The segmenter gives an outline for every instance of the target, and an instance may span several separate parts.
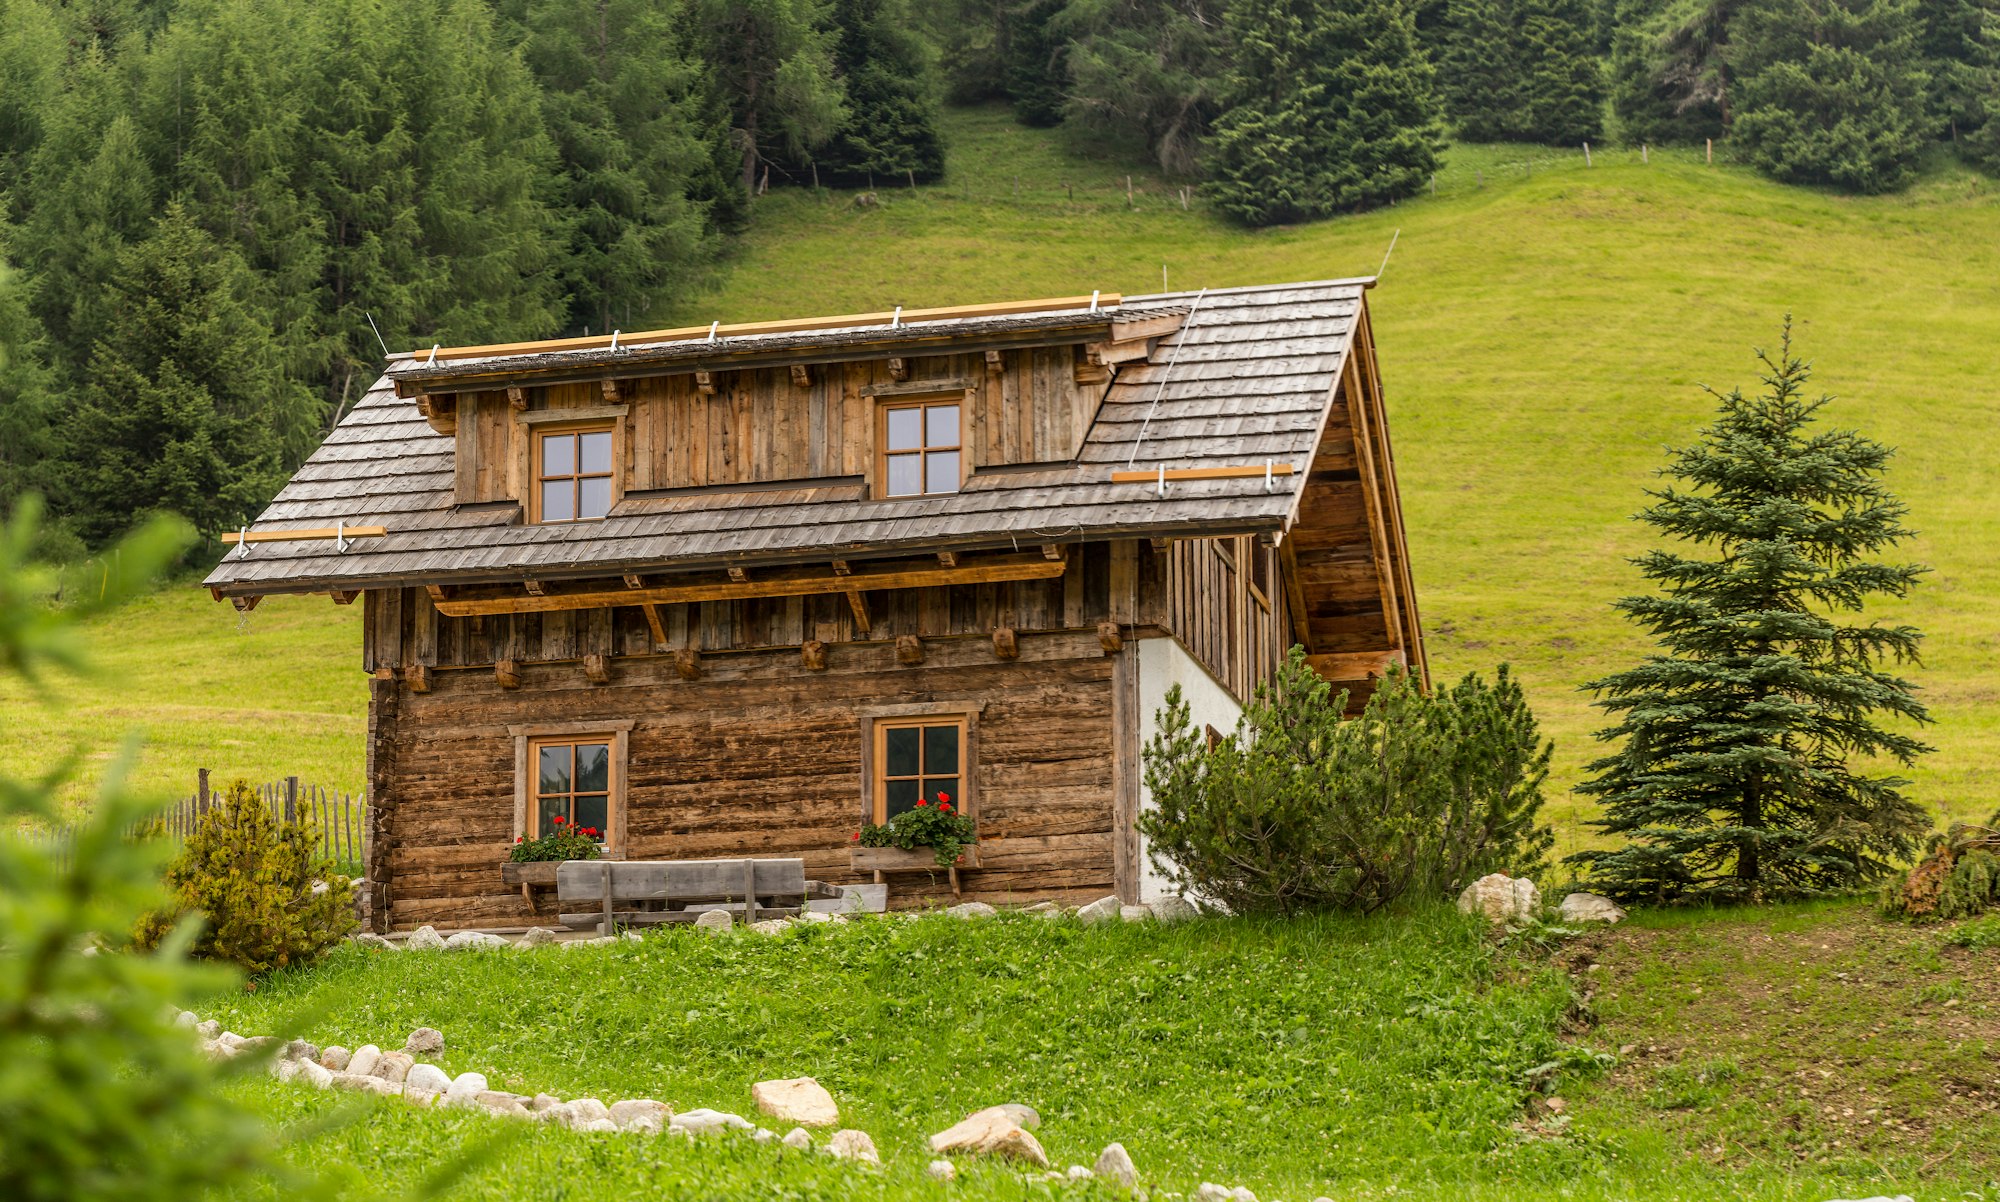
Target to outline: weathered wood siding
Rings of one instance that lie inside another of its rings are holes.
[[[1146,576],[1160,591],[1159,607],[1163,623],[1224,688],[1240,702],[1248,702],[1257,686],[1272,677],[1291,644],[1286,595],[1275,553],[1249,537],[1180,540],[1168,547],[1160,572]]]
[[[669,656],[620,661],[611,684],[596,686],[560,664],[527,666],[519,690],[502,690],[488,672],[440,672],[428,694],[403,694],[371,717],[371,736],[383,743],[379,830],[392,924],[510,925],[553,920],[549,902],[538,916],[499,877],[513,833],[514,749],[509,724],[633,719],[627,792],[628,852],[634,858],[717,858],[745,854],[803,857],[813,878],[844,883],[868,878],[849,869],[847,846],[861,819],[862,717],[872,707],[961,701],[978,712],[976,773],[982,868],[961,874],[966,896],[998,903],[1053,897],[1092,900],[1113,888],[1112,691],[1117,657],[1104,655],[1093,634],[1024,636],[1018,661],[998,661],[983,638],[946,639],[929,648],[923,665],[899,666],[892,647],[865,645],[830,647],[826,672],[805,674],[787,651],[740,652],[704,658],[701,680],[680,680]],[[951,898],[944,877],[899,874],[890,879],[894,905]]]
[[[874,459],[877,391],[924,394],[926,384],[941,393],[963,393],[967,404],[965,436],[972,464],[986,467],[1074,459],[1108,384],[1078,382],[1079,347],[1062,345],[1001,351],[1001,371],[991,371],[983,353],[937,355],[908,359],[906,379],[894,378],[887,359],[815,364],[802,387],[785,367],[716,371],[706,394],[688,372],[619,381],[617,403],[624,406],[622,492],[707,487],[869,475]],[[504,392],[460,394],[455,441],[455,496],[460,504],[520,499],[527,469],[527,423],[517,420]],[[595,384],[567,384],[527,389],[525,399],[529,412],[604,409],[607,399]]]

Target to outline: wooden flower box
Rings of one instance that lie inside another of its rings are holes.
[[[511,887],[518,887],[524,900],[531,910],[540,910],[535,895],[535,890],[556,888],[559,861],[517,862],[511,860],[502,862],[501,871],[503,883]]]
[[[855,847],[850,847],[851,867],[858,871],[873,871],[879,884],[884,874],[893,873],[936,872],[940,870],[934,850],[927,848],[906,849],[891,847]],[[979,868],[978,846],[974,845],[966,848],[946,871],[955,896],[960,894],[959,870]]]

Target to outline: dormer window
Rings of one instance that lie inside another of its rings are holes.
[[[962,400],[956,396],[952,400],[904,401],[883,405],[879,416],[878,496],[903,497],[958,492],[964,477],[964,457],[962,451]]]
[[[612,505],[613,429],[607,425],[536,431],[534,453],[535,472],[533,522],[556,523],[598,519],[606,517]]]

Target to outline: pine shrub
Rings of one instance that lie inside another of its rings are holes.
[[[1972,917],[2000,904],[2000,813],[1996,813],[1986,826],[1954,824],[1945,836],[1933,838],[1927,855],[1904,876],[1884,889],[1880,906],[1887,915],[1920,921]]]
[[[136,933],[141,946],[154,947],[190,912],[206,919],[191,948],[196,956],[231,962],[254,974],[313,960],[355,928],[351,882],[328,860],[318,855],[310,824],[280,822],[246,782],[237,780],[202,817],[164,876],[173,905],[169,912],[148,914]]]
[[[1381,682],[1358,718],[1344,720],[1347,698],[1314,672],[1296,647],[1273,682],[1259,689],[1234,732],[1210,745],[1177,687],[1170,690],[1158,731],[1145,750],[1145,778],[1153,803],[1138,819],[1154,862],[1178,887],[1241,912],[1293,912],[1323,908],[1374,912],[1403,898],[1446,898],[1489,871],[1529,874],[1538,870],[1554,836],[1537,819],[1553,745],[1541,741],[1523,693],[1504,667],[1491,685],[1470,674],[1454,687],[1427,694],[1408,676],[1397,672]]]

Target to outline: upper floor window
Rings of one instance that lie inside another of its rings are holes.
[[[535,436],[534,462],[535,469],[533,521],[541,523],[565,522],[604,518],[612,505],[613,430],[608,426],[538,432]]]
[[[881,496],[897,497],[958,492],[963,476],[961,402],[949,401],[900,403],[882,406],[879,445],[878,483]]]

